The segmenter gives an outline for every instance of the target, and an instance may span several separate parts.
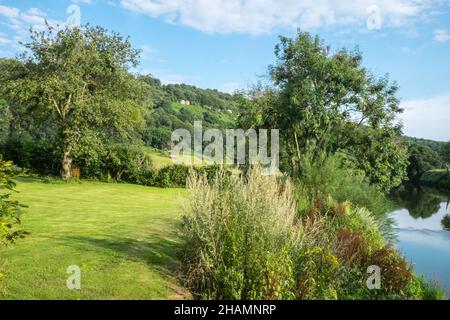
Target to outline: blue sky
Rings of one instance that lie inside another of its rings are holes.
[[[266,74],[267,66],[274,61],[273,49],[278,40],[278,35],[290,36],[295,34],[297,28],[320,35],[334,49],[344,46],[350,48],[357,46],[363,52],[365,65],[378,75],[390,74],[391,79],[396,80],[401,87],[399,95],[406,110],[402,118],[406,135],[450,141],[450,0],[361,0],[357,1],[309,0],[39,0],[35,1],[17,0],[0,0],[0,56],[13,56],[22,49],[16,42],[26,40],[28,27],[41,28],[46,18],[50,24],[64,24],[70,21],[100,25],[129,36],[134,45],[144,51],[138,71],[151,73],[166,83],[185,83],[227,91],[246,88],[257,81],[260,76]]]

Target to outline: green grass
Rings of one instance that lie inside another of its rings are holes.
[[[170,156],[169,152],[165,152],[154,148],[149,147],[145,147],[146,152],[150,157],[152,161],[152,164],[154,168],[159,169],[168,166],[173,165],[173,161]]]
[[[169,166],[174,165],[174,162],[170,156],[170,151],[164,151],[160,150],[150,147],[145,147],[146,152],[152,160],[152,164],[154,168],[159,169]],[[191,164],[195,164],[194,166],[202,166],[207,165],[207,161],[201,160],[201,164],[196,164],[196,160],[200,159],[201,156],[193,153],[189,156],[188,154],[181,159],[186,159],[186,163]]]
[[[172,103],[172,107],[174,111],[178,112],[183,108],[184,108],[190,111],[192,114],[201,119],[203,116],[203,115],[207,110],[203,107],[199,105],[192,104],[188,106],[187,105],[183,105],[180,103]]]
[[[176,231],[180,216],[179,201],[186,191],[179,189],[161,189],[122,184],[109,184],[93,182],[67,183],[43,183],[36,180],[19,180],[18,189],[20,193],[13,196],[30,207],[24,211],[22,228],[32,233],[12,247],[0,248],[0,267],[4,275],[0,281],[0,299],[153,299],[182,298],[187,295],[177,282],[176,272],[179,266],[180,242]],[[81,291],[72,291],[66,288],[67,268],[71,265],[81,266]]]

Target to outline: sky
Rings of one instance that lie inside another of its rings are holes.
[[[450,141],[450,0],[335,0],[84,0],[0,0],[0,57],[13,57],[23,49],[19,43],[27,40],[29,28],[42,29],[46,19],[50,25],[85,24],[99,25],[129,37],[135,47],[142,50],[141,63],[135,72],[150,73],[165,83],[186,83],[205,88],[213,88],[228,92],[248,88],[266,76],[268,66],[275,62],[274,49],[279,40],[279,36],[294,36],[298,29],[319,35],[334,50],[344,47],[351,49],[357,47],[364,55],[364,66],[380,77],[388,73],[391,80],[397,81],[400,87],[399,94],[405,111],[401,118],[406,135],[443,141]]]

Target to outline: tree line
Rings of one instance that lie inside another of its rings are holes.
[[[203,120],[206,128],[249,128],[280,129],[281,162],[282,170],[292,176],[301,176],[306,160],[318,166],[329,157],[338,157],[342,167],[361,175],[384,192],[396,187],[407,179],[413,180],[428,170],[449,162],[449,145],[402,138],[402,128],[396,117],[402,112],[397,94],[398,85],[387,76],[377,77],[363,66],[362,52],[340,48],[332,50],[318,37],[301,31],[293,38],[281,37],[275,49],[276,63],[268,68],[268,83],[234,95],[187,85],[165,85],[151,75],[132,74],[131,70],[139,64],[139,50],[133,48],[129,39],[103,28],[86,25],[82,27],[57,29],[50,27],[43,31],[31,31],[30,41],[24,45],[26,50],[15,59],[0,59],[1,74],[0,107],[0,153],[22,166],[41,174],[60,174],[65,179],[70,178],[73,164],[81,169],[83,177],[103,177],[110,175],[120,179],[124,172],[149,170],[152,162],[141,147],[149,146],[169,150],[171,131],[181,128],[192,129],[194,120]],[[191,101],[191,106],[176,105],[182,100]]]
[[[140,148],[146,145],[163,149],[170,147],[170,134],[174,129],[191,127],[194,120],[205,120],[210,126],[221,127],[225,125],[222,119],[215,114],[217,109],[233,108],[233,96],[213,90],[184,85],[163,85],[151,75],[134,74],[130,70],[139,64],[139,50],[133,48],[129,39],[100,27],[87,27],[56,29],[50,26],[44,31],[31,31],[30,41],[24,45],[26,50],[15,59],[0,59],[1,76],[0,105],[0,152],[19,165],[29,168],[40,174],[60,174],[65,179],[70,178],[73,164],[81,168],[84,177],[100,177],[108,174],[117,176],[118,172],[134,168],[122,168],[126,166],[148,168],[150,160]],[[187,100],[202,107],[202,114],[192,112],[188,107],[175,110],[172,104],[181,100]]]

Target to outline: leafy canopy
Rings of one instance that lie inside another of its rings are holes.
[[[132,48],[131,43],[116,33],[108,33],[104,28],[87,26],[77,28],[65,28],[57,30],[49,26],[42,32],[32,31],[30,42],[24,45],[28,49],[20,58],[21,64],[17,65],[10,80],[7,84],[7,95],[11,105],[20,105],[30,114],[35,125],[50,130],[56,141],[56,147],[63,160],[63,176],[68,178],[72,158],[80,154],[96,154],[109,141],[123,141],[132,139],[136,128],[141,120],[139,102],[142,86],[127,70],[137,64],[139,51]]]

